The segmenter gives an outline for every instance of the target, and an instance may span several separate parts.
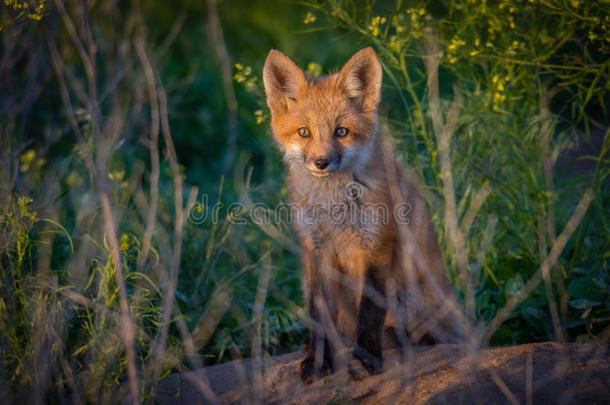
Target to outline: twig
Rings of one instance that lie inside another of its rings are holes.
[[[86,148],[86,143],[74,111],[70,97],[70,95],[63,73],[63,62],[60,57],[55,43],[48,36],[47,42],[50,52],[52,62],[58,82],[61,96],[64,107],[66,109],[68,120],[80,146],[85,152]],[[89,153],[83,153],[82,155],[90,175],[92,182],[96,172],[92,157]]]
[[[159,359],[163,359],[169,327],[178,280],[178,271],[180,263],[181,251],[184,223],[185,223],[182,190],[182,179],[172,138],[169,123],[167,107],[167,97],[162,85],[160,85],[158,91],[159,105],[160,103],[161,126],[173,177],[175,211],[174,230],[173,253],[169,288],[163,300],[163,313],[161,330],[156,352]]]
[[[519,402],[515,396],[510,389],[492,366],[491,365],[488,369],[492,379],[496,385],[504,395],[508,401],[513,405],[519,405]]]
[[[151,110],[151,120],[150,139],[147,145],[150,151],[151,164],[150,183],[150,205],[147,214],[146,226],[142,244],[142,250],[138,260],[139,272],[147,260],[156,221],[158,202],[159,179],[160,171],[158,148],[158,140],[160,120],[159,115],[159,108],[154,71],[145,49],[143,40],[139,39],[136,43],[136,50],[143,67],[148,90]]]
[[[271,261],[270,256],[267,252],[264,256],[262,271],[259,277],[257,289],[253,309],[253,318],[252,341],[251,349],[253,360],[253,380],[255,400],[260,401],[262,398],[262,375],[263,371],[262,366],[262,345],[260,333],[265,301],[267,296],[271,274]]]
[[[483,333],[481,339],[483,344],[487,344],[493,334],[497,329],[508,317],[516,307],[532,293],[542,279],[544,273],[548,274],[549,269],[556,263],[565,246],[586,212],[593,198],[593,192],[590,187],[585,192],[568,222],[559,236],[553,245],[549,254],[533,277],[525,284],[523,288],[509,299],[502,309],[501,308]]]
[[[89,89],[89,107],[90,111],[97,111],[97,105],[94,103],[97,98],[97,94],[95,76],[96,78],[94,57],[95,53],[95,46],[87,52],[87,51],[77,32],[75,27],[61,0],[55,0],[56,7],[59,10],[69,35],[78,52],[84,67],[88,79]],[[93,45],[92,35],[89,30],[87,30],[89,37],[88,41],[90,45]],[[83,7],[82,13],[87,14],[86,6],[81,4]]]
[[[474,314],[475,307],[474,290],[469,270],[464,235],[458,225],[457,210],[450,152],[450,140],[457,126],[458,117],[463,105],[462,93],[459,87],[454,87],[454,99],[444,121],[441,109],[439,95],[439,67],[442,54],[435,34],[429,29],[427,33],[427,47],[426,52],[428,57],[424,58],[427,76],[429,106],[434,132],[437,140],[445,209],[445,221],[451,249],[455,257],[461,280],[461,284],[465,288],[466,306],[471,316]]]
[[[545,255],[544,248],[546,237],[548,237],[549,246],[555,242],[555,216],[554,193],[553,170],[554,160],[549,151],[549,144],[552,132],[549,102],[561,89],[562,87],[556,86],[548,91],[541,91],[540,100],[540,128],[539,137],[545,182],[548,196],[546,202],[547,214],[545,220],[546,232],[539,232],[539,249],[541,261]],[[545,289],[553,324],[555,338],[560,342],[566,341],[565,330],[560,318],[557,308],[552,289],[551,280],[548,275],[543,274],[545,285]],[[551,270],[555,279],[555,283],[559,291],[560,307],[562,316],[565,320],[567,313],[567,306],[568,296],[566,292],[560,270],[558,266],[554,265]]]
[[[165,54],[174,41],[176,39],[182,28],[186,19],[186,12],[182,12],[175,20],[168,34],[165,38],[162,43],[155,51],[154,57],[158,58]]]
[[[98,129],[99,119],[93,119],[95,128],[94,135],[98,148],[98,152],[95,164],[89,151],[83,147],[82,153],[99,195],[103,214],[105,228],[111,247],[113,261],[116,268],[114,274],[118,288],[122,323],[121,336],[127,359],[128,385],[132,403],[136,404],[140,402],[136,364],[135,339],[135,325],[132,319],[124,277],[115,221],[111,206],[106,175],[107,171],[106,161],[108,148],[104,144],[105,140]],[[89,102],[91,110],[97,110],[97,98],[95,64],[95,46],[91,29],[87,26],[88,43],[90,48],[88,53],[81,40],[71,19],[60,0],[55,0],[55,4],[60,12],[69,35],[76,48],[83,63],[89,82]],[[55,45],[50,43],[50,47],[54,66],[60,85],[63,101],[68,113],[71,124],[82,146],[85,146],[83,137],[77,122],[69,97],[69,93],[62,73],[61,64]],[[85,4],[81,4],[83,14],[89,13]]]
[[[474,196],[472,197],[470,205],[460,224],[460,228],[461,232],[465,237],[468,233],[476,217],[482,206],[491,192],[491,188],[488,184],[484,184],[479,190],[475,192]]]
[[[193,343],[192,337],[178,307],[173,307],[176,317],[176,325],[182,337],[183,344],[192,367],[200,372],[198,378],[188,372],[184,374],[206,398],[206,403],[217,403],[218,399],[210,387],[206,372],[203,368],[203,365],[197,355],[197,352]]]
[[[227,119],[228,131],[226,155],[223,164],[223,172],[227,171],[235,160],[237,136],[237,110],[238,106],[235,94],[232,78],[232,67],[225,43],[221,25],[216,4],[216,0],[206,0],[208,11],[208,26],[211,38],[216,51],[221,67],[222,81],[227,104]]]
[[[121,335],[126,352],[129,389],[132,403],[137,405],[140,401],[138,383],[138,378],[136,370],[135,333],[134,323],[132,319],[129,307],[125,281],[123,275],[122,263],[120,255],[120,250],[117,237],[115,224],[106,184],[100,182],[98,189],[102,206],[105,225],[107,234],[111,245],[113,261],[116,268],[114,273],[118,287],[122,324]]]
[[[438,299],[438,301],[444,304],[438,308],[447,308],[451,314],[450,318],[464,331],[464,337],[470,339],[475,337],[471,329],[468,317],[464,315],[457,302],[454,296],[444,291],[436,278],[431,275],[428,271],[421,271],[416,274],[415,269],[427,269],[428,265],[425,263],[418,246],[414,233],[407,224],[402,224],[398,228],[401,245],[401,254],[400,258],[406,271],[406,279],[408,288],[417,288],[418,283],[421,283],[420,276],[422,276],[430,290]],[[391,200],[393,204],[404,200],[400,189],[397,170],[391,158],[392,154],[388,147],[384,147],[382,156],[385,165],[389,186]]]

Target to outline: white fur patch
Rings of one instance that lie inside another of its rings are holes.
[[[372,136],[365,144],[360,147],[350,147],[345,150],[343,154],[343,159],[344,163],[342,166],[348,167],[352,169],[353,173],[360,176],[363,174],[364,170],[370,159],[372,154],[374,139]]]

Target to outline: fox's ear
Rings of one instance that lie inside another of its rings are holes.
[[[265,62],[263,72],[263,79],[267,103],[272,112],[283,112],[287,107],[288,100],[295,100],[298,96],[300,92],[307,84],[307,79],[304,73],[299,66],[283,53],[276,50],[271,50],[268,55]]]
[[[348,96],[356,101],[364,111],[372,111],[376,109],[381,98],[382,69],[373,47],[368,47],[358,52],[350,58],[338,74],[338,85],[346,92]]]

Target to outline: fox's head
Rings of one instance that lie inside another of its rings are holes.
[[[300,67],[288,57],[279,51],[271,50],[265,62],[263,73],[264,86],[268,105],[271,112],[271,126],[274,138],[284,154],[284,159],[290,167],[297,170],[305,169],[315,177],[325,177],[338,172],[360,172],[369,160],[376,132],[377,120],[377,108],[379,103],[382,78],[382,69],[374,50],[370,48],[366,48],[354,54],[339,72],[325,77],[313,78],[306,75]]]

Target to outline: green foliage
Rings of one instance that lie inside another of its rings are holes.
[[[42,250],[51,242],[57,228],[69,249],[72,242],[61,226],[46,218],[40,218],[32,208],[32,198],[10,196],[0,202],[0,220],[3,244],[0,248],[0,358],[2,362],[2,380],[12,382],[14,396],[32,395],[26,391],[30,386],[43,395],[54,392],[55,380],[77,376],[70,384],[83,384],[77,388],[89,398],[101,398],[105,401],[111,401],[114,394],[107,392],[105,387],[120,383],[124,378],[125,356],[116,332],[120,325],[118,316],[117,287],[112,274],[116,271],[106,242],[98,246],[100,253],[93,256],[88,269],[89,278],[85,286],[77,288],[69,276],[44,267],[48,258]],[[158,324],[160,291],[152,281],[129,265],[137,251],[137,239],[125,234],[122,240],[127,282],[130,288],[130,305],[142,332]],[[151,348],[143,332],[137,338],[140,356],[144,358],[150,355]],[[136,280],[145,280],[138,284]]]

